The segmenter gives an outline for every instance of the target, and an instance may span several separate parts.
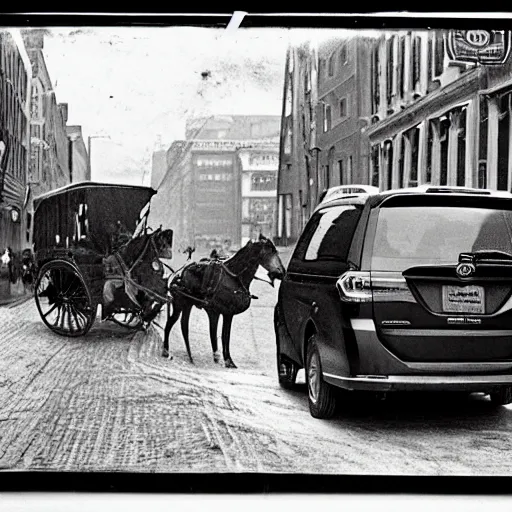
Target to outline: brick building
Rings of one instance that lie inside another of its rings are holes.
[[[273,205],[275,201],[275,176],[277,169],[275,158],[278,151],[280,116],[214,116],[207,118],[195,118],[188,121],[186,127],[186,140],[174,142],[167,151],[164,159],[161,149],[154,153],[151,185],[159,191],[154,199],[150,219],[155,225],[166,224],[175,230],[176,248],[183,249],[188,245],[196,247],[198,252],[207,253],[214,247],[226,247],[237,248],[256,232],[272,233]],[[250,155],[254,152],[262,156],[262,161]]]

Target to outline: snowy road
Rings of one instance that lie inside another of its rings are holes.
[[[0,310],[0,468],[10,470],[185,472],[287,472],[388,475],[512,475],[511,438],[512,407],[493,409],[484,397],[444,399],[440,397],[397,399],[343,411],[330,421],[314,420],[309,413],[304,385],[299,385],[297,391],[286,392],[277,385],[272,317],[277,291],[260,282],[254,282],[251,289],[259,297],[247,312],[234,318],[231,353],[239,369],[233,370],[213,362],[205,313],[194,309],[191,319],[191,346],[195,364],[190,363],[177,325],[171,339],[173,361],[162,359],[160,329],[133,334],[113,325],[98,323],[85,338],[69,339],[52,334],[40,321],[33,301]]]

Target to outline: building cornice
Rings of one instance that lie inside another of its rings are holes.
[[[409,105],[403,110],[387,117],[381,121],[366,128],[365,133],[370,139],[371,143],[377,142],[393,136],[397,133],[411,128],[419,122],[447,109],[452,105],[462,101],[479,92],[482,87],[485,77],[484,72],[482,68],[475,68],[465,73],[457,79],[443,87],[438,89],[413,103]]]

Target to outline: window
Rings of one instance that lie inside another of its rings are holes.
[[[308,244],[305,256],[305,260],[320,260],[320,259],[345,261],[346,260],[352,237],[361,213],[361,208],[353,205],[342,205],[319,212],[318,216],[313,223],[314,231]]]
[[[345,44],[341,47],[340,54],[340,63],[342,66],[346,64],[347,62],[347,44]]]
[[[435,53],[434,72],[434,76],[438,76],[443,73],[444,65],[445,46],[444,35],[442,31],[437,31],[435,34]]]
[[[338,162],[338,166],[339,180],[340,185],[343,185],[344,183],[344,171],[343,160],[339,160]]]
[[[393,85],[394,63],[394,48],[393,50],[394,43],[394,39],[393,37],[386,40],[386,90],[388,107],[391,103],[393,92]]]
[[[378,111],[380,99],[380,84],[379,80],[380,76],[379,69],[379,45],[375,43],[372,53],[372,93],[371,91],[372,99],[372,114],[376,114]]]
[[[347,178],[347,182],[350,183],[352,182],[352,174],[353,168],[352,163],[353,165],[353,158],[351,154],[348,159]]]
[[[447,185],[448,163],[448,148],[449,134],[450,120],[444,115],[440,120],[439,128],[440,154],[441,158],[440,167],[440,185]]]
[[[465,168],[466,146],[466,108],[463,108],[460,112],[458,120],[457,145],[457,186],[465,186]]]
[[[458,263],[460,253],[484,250],[500,250],[512,254],[510,232],[512,225],[512,212],[481,207],[477,208],[465,206],[447,206],[429,205],[427,206],[400,206],[381,209],[378,218],[370,270],[401,272],[408,268],[419,265],[441,265]]]
[[[499,112],[498,117],[498,181],[497,185],[498,190],[507,190],[508,174],[509,150],[510,152],[509,143],[511,100],[511,93],[503,95],[499,98],[498,105]]]
[[[379,185],[380,163],[380,145],[377,144],[372,147],[371,155],[372,167],[372,174],[371,185],[378,187]]]
[[[269,191],[276,190],[277,186],[276,177],[276,173],[253,173],[251,177],[251,191]]]
[[[347,102],[346,98],[342,98],[339,103],[339,114],[340,118],[343,118],[347,116]]]
[[[333,54],[329,57],[328,64],[328,72],[329,76],[333,76],[334,75],[335,61],[335,55]]]
[[[323,125],[324,130],[322,131],[326,132],[330,130],[331,128],[331,105],[327,103],[323,103],[323,107],[324,127]]]
[[[419,92],[420,86],[420,78],[421,54],[421,38],[417,35],[413,35],[412,68],[412,87],[414,91]]]
[[[385,177],[386,181],[385,182],[385,186],[387,190],[392,189],[392,178],[393,156],[393,144],[392,140],[386,140],[384,144],[384,166],[383,170]]]

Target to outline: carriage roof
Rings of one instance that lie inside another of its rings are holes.
[[[51,191],[34,198],[34,247],[36,251],[51,249],[57,242],[70,247],[75,243],[81,240],[85,240],[93,244],[97,251],[106,254],[111,250],[111,236],[118,221],[128,230],[133,231],[138,223],[141,211],[147,204],[156,191],[150,187],[92,182],[79,182]]]
[[[34,198],[34,209],[36,212],[40,204],[48,202],[57,202],[66,196],[71,196],[80,191],[85,192],[90,196],[104,192],[112,192],[116,191],[128,199],[139,195],[142,198],[148,197],[144,202],[145,205],[153,195],[156,194],[156,190],[149,187],[123,184],[114,184],[86,181],[69,184],[54,190],[49,191]]]

